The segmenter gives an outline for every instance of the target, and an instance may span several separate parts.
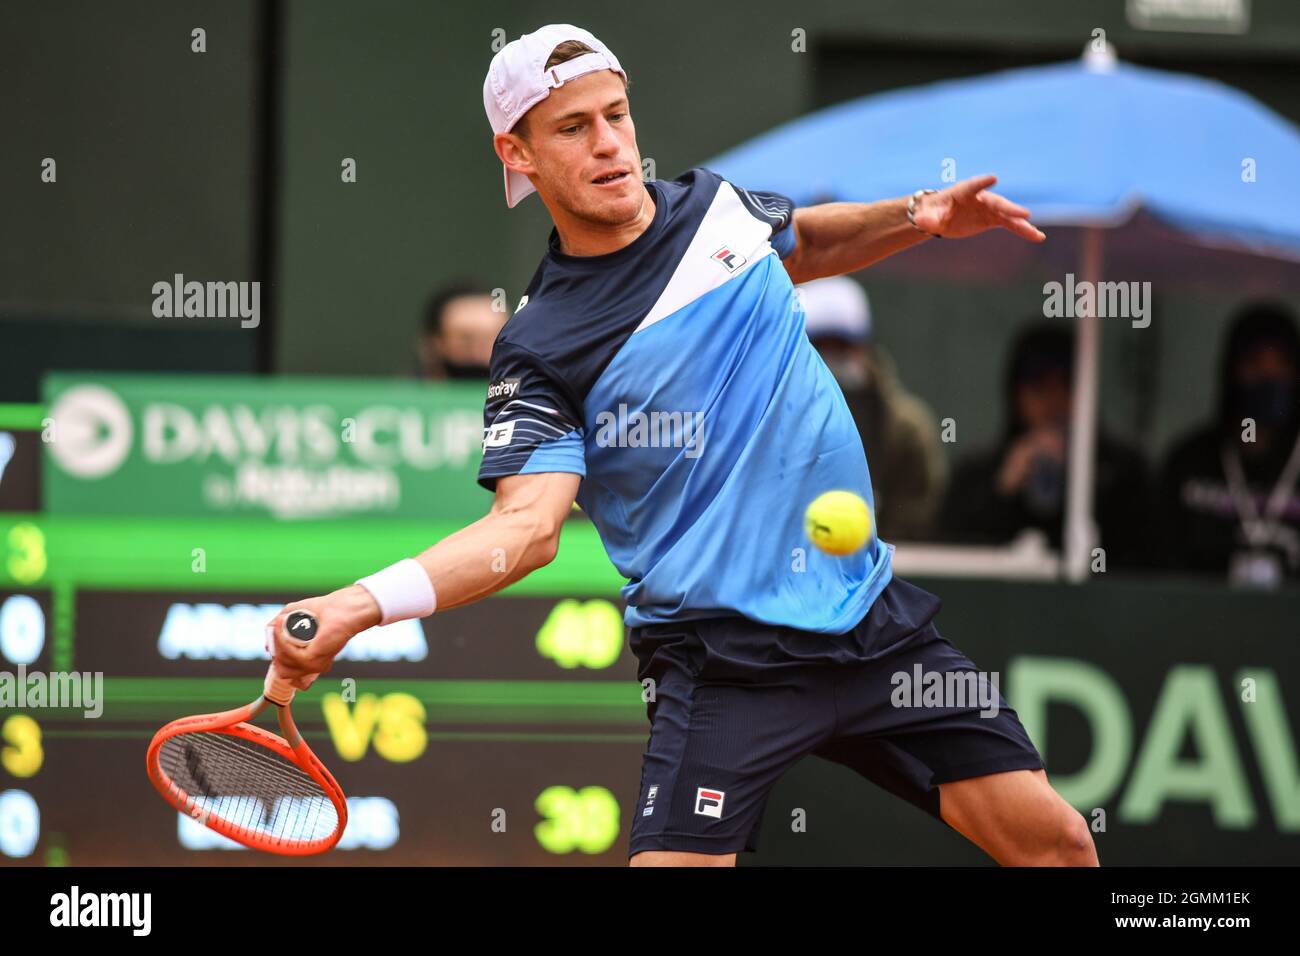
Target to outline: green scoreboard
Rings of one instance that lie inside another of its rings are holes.
[[[329,590],[438,539],[452,528],[382,522],[301,524],[0,516],[0,865],[248,864],[253,854],[177,814],[155,794],[144,773],[145,748],[156,729],[175,717],[227,709],[257,696],[265,670],[264,625],[284,603]],[[299,725],[349,797],[349,826],[337,849],[315,860],[329,864],[532,864],[624,862],[647,726],[642,691],[624,637],[619,584],[589,525],[577,519],[565,530],[565,559],[487,601],[362,633],[294,706]]]

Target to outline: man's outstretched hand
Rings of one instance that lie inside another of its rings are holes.
[[[1028,241],[1039,242],[1046,240],[1045,234],[1029,222],[1030,211],[1002,196],[986,191],[997,182],[997,177],[990,174],[970,178],[940,191],[922,196],[916,203],[914,218],[918,227],[924,231],[947,238],[966,238],[994,228],[1003,228]]]

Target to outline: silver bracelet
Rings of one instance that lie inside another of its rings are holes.
[[[923,195],[937,193],[936,189],[919,189],[909,197],[907,204],[907,219],[913,227],[927,236],[942,239],[941,235],[929,232],[920,228],[914,219],[916,203]]]

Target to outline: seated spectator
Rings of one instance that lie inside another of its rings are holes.
[[[890,357],[873,341],[870,305],[865,290],[852,279],[840,276],[807,282],[799,287],[809,337],[839,382],[862,439],[870,469],[875,500],[875,517],[880,536],[886,540],[925,540],[931,533],[946,479],[946,462],[940,445],[936,420],[929,409],[900,385]]]
[[[1263,303],[1246,307],[1231,324],[1221,353],[1216,417],[1179,440],[1168,454],[1159,485],[1162,522],[1161,542],[1167,566],[1222,575],[1236,583],[1267,587],[1300,575],[1300,498],[1296,492],[1300,463],[1300,342],[1293,316],[1281,304]]]
[[[946,539],[965,543],[1006,544],[1026,529],[1039,529],[1058,551],[1062,545],[1066,500],[1068,445],[1074,362],[1074,335],[1071,327],[1053,323],[1033,323],[1021,331],[1013,347],[1005,382],[1005,427],[1003,437],[994,447],[970,454],[957,463],[940,521],[940,533]],[[1149,556],[1147,515],[1147,473],[1140,455],[1099,428],[1094,479],[1094,511],[1107,569],[1143,564]]]
[[[445,286],[434,293],[426,307],[417,353],[418,363],[416,377],[429,380],[487,379],[493,343],[508,317],[505,312],[494,309],[494,301],[490,292],[474,284],[461,282]]]

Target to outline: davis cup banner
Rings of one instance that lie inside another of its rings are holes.
[[[468,521],[484,514],[491,496],[476,484],[483,435],[482,414],[485,384],[426,384],[410,381],[75,373],[52,373],[44,380],[44,499],[48,512],[69,514],[214,515],[300,520],[355,516]]]

